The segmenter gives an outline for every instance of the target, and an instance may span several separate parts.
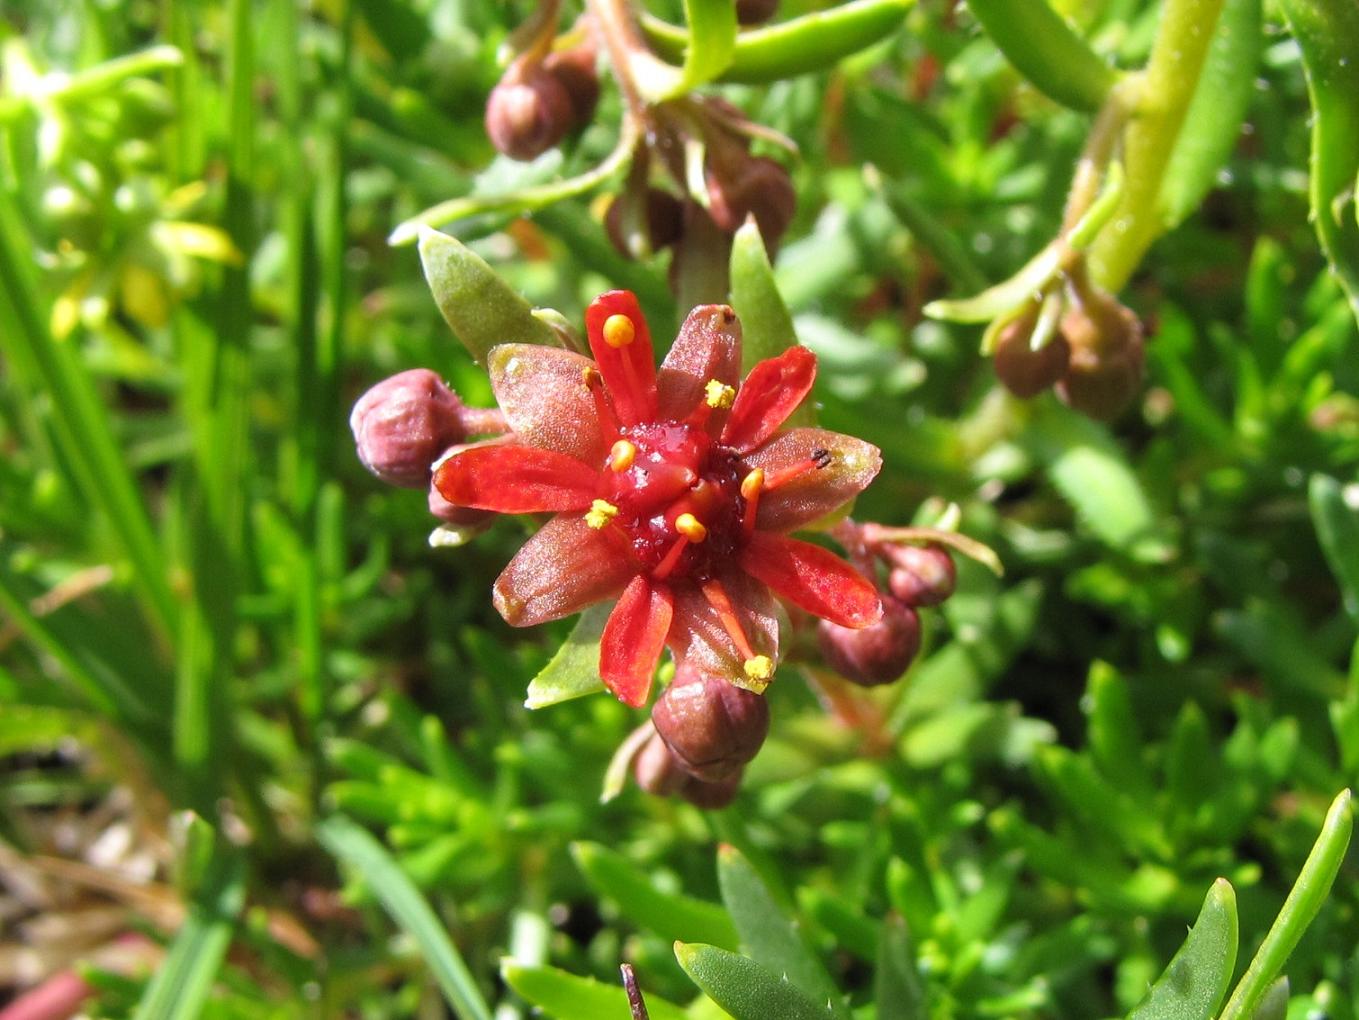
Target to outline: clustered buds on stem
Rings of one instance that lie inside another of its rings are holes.
[[[816,627],[820,651],[827,664],[847,679],[862,686],[876,686],[893,682],[906,672],[921,646],[920,608],[938,606],[953,594],[956,583],[956,567],[949,551],[939,544],[918,545],[896,539],[890,528],[844,521],[836,529],[837,538],[856,552],[855,558],[862,571],[877,582],[880,563],[887,571],[887,590],[882,593],[883,617],[872,626],[852,631],[823,620]]]
[[[521,52],[511,63],[488,97],[485,113],[485,129],[495,149],[516,160],[529,161],[559,144],[569,133],[590,123],[599,95],[595,46],[589,41],[559,50],[552,49],[558,25],[555,10],[527,28],[531,29]]]
[[[724,293],[732,235],[752,216],[771,252],[793,220],[797,199],[788,171],[775,160],[751,153],[751,138],[761,132],[739,109],[717,98],[690,96],[648,108],[648,128],[637,148],[625,186],[609,207],[604,224],[614,245],[628,257],[640,257],[670,246],[675,250],[669,272],[675,292]],[[702,152],[702,182],[692,180],[689,159],[694,151]],[[659,187],[652,169],[658,166],[669,179],[667,187]]]
[[[1116,418],[1135,397],[1141,386],[1145,360],[1143,327],[1135,314],[1111,295],[1090,283],[1083,260],[1078,259],[1067,273],[1065,307],[1059,322],[1036,350],[1033,342],[1039,330],[1043,300],[1031,301],[996,332],[992,353],[997,377],[1014,395],[1028,399],[1051,387],[1065,404],[1090,417],[1106,421]]]
[[[1128,406],[1141,387],[1145,360],[1143,327],[1136,315],[1109,294],[1090,285],[1083,272],[1072,276],[1072,303],[1062,319],[1061,329],[1071,347],[1070,366],[1055,388],[1059,397],[1072,408],[1098,420],[1112,420]]]

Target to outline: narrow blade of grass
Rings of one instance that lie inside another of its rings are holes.
[[[414,939],[451,1007],[465,1020],[490,1020],[491,1013],[463,959],[430,906],[385,848],[369,833],[344,816],[332,816],[319,824],[316,831],[321,844],[361,875],[390,915]]]

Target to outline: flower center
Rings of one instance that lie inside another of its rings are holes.
[[[707,580],[722,563],[729,563],[744,538],[742,522],[746,501],[741,492],[742,475],[736,452],[714,442],[706,432],[689,424],[667,422],[641,424],[622,428],[602,470],[600,500],[610,508],[609,524],[622,532],[642,566],[657,578]]]

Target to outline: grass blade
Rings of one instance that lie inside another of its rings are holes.
[[[466,1020],[491,1020],[491,1013],[466,964],[431,907],[384,847],[368,832],[346,817],[337,815],[322,821],[315,830],[322,845],[360,874],[393,919],[414,939],[451,1007]]]
[[[191,906],[189,916],[175,939],[163,964],[149,985],[134,1015],[134,1020],[189,1020],[199,1015],[207,1000],[230,943],[233,926],[245,902],[245,882],[243,860],[219,840],[207,865],[202,885]]]

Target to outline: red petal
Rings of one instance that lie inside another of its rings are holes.
[[[678,664],[688,664],[702,673],[740,678],[744,677],[744,658],[733,642],[716,611],[695,585],[687,585],[677,589],[675,614],[667,640]],[[766,585],[738,570],[729,570],[718,578],[726,592],[747,639],[756,653],[767,655],[777,663],[779,656],[779,627],[778,608]]]
[[[598,474],[595,469],[567,455],[548,450],[514,444],[489,443],[470,447],[444,460],[434,472],[434,486],[444,498],[455,505],[506,513],[578,510],[590,506],[598,486]]]
[[[556,450],[592,464],[602,463],[608,448],[600,434],[600,427],[594,401],[583,381],[583,371],[593,366],[590,360],[573,352],[539,345],[505,344],[491,349],[488,358],[488,369],[496,398],[518,442],[524,445]]]
[[[846,627],[861,628],[877,622],[882,616],[881,602],[873,584],[855,569],[826,549],[802,541],[756,531],[738,557],[740,567],[789,602],[815,615]]]
[[[706,383],[713,380],[734,388],[739,384],[741,357],[741,328],[733,310],[727,305],[707,305],[694,308],[683,323],[675,341],[660,367],[657,382],[660,420],[683,421],[705,396]],[[716,436],[727,415],[726,411],[716,409],[708,420],[707,431]]]
[[[493,594],[494,605],[508,623],[518,627],[529,626],[571,615],[592,604],[617,595],[636,572],[636,567],[605,533],[590,528],[579,514],[563,514],[552,519],[523,546],[495,582]]]
[[[809,470],[772,490],[761,493],[755,526],[763,531],[788,532],[807,525],[831,513],[851,500],[871,482],[881,468],[881,454],[875,446],[852,437],[822,429],[796,428],[781,433],[743,458],[745,468],[762,468],[768,477],[776,475],[780,469],[806,462],[822,451],[830,452],[824,467]]]
[[[674,606],[673,597],[668,587],[639,574],[630,582],[608,619],[601,639],[600,672],[603,682],[623,703],[633,707],[641,707],[648,699],[655,669],[671,624]]]
[[[747,451],[761,444],[779,428],[811,390],[816,375],[816,357],[808,348],[794,345],[774,358],[757,363],[746,378],[739,391],[722,436],[722,443],[739,451]]]
[[[657,405],[656,373],[652,345],[647,324],[635,296],[630,291],[617,290],[606,293],[595,299],[586,311],[586,326],[591,349],[621,424],[631,425],[656,419]],[[624,346],[614,347],[604,340],[604,324],[613,315],[623,315],[632,322],[634,338]]]

